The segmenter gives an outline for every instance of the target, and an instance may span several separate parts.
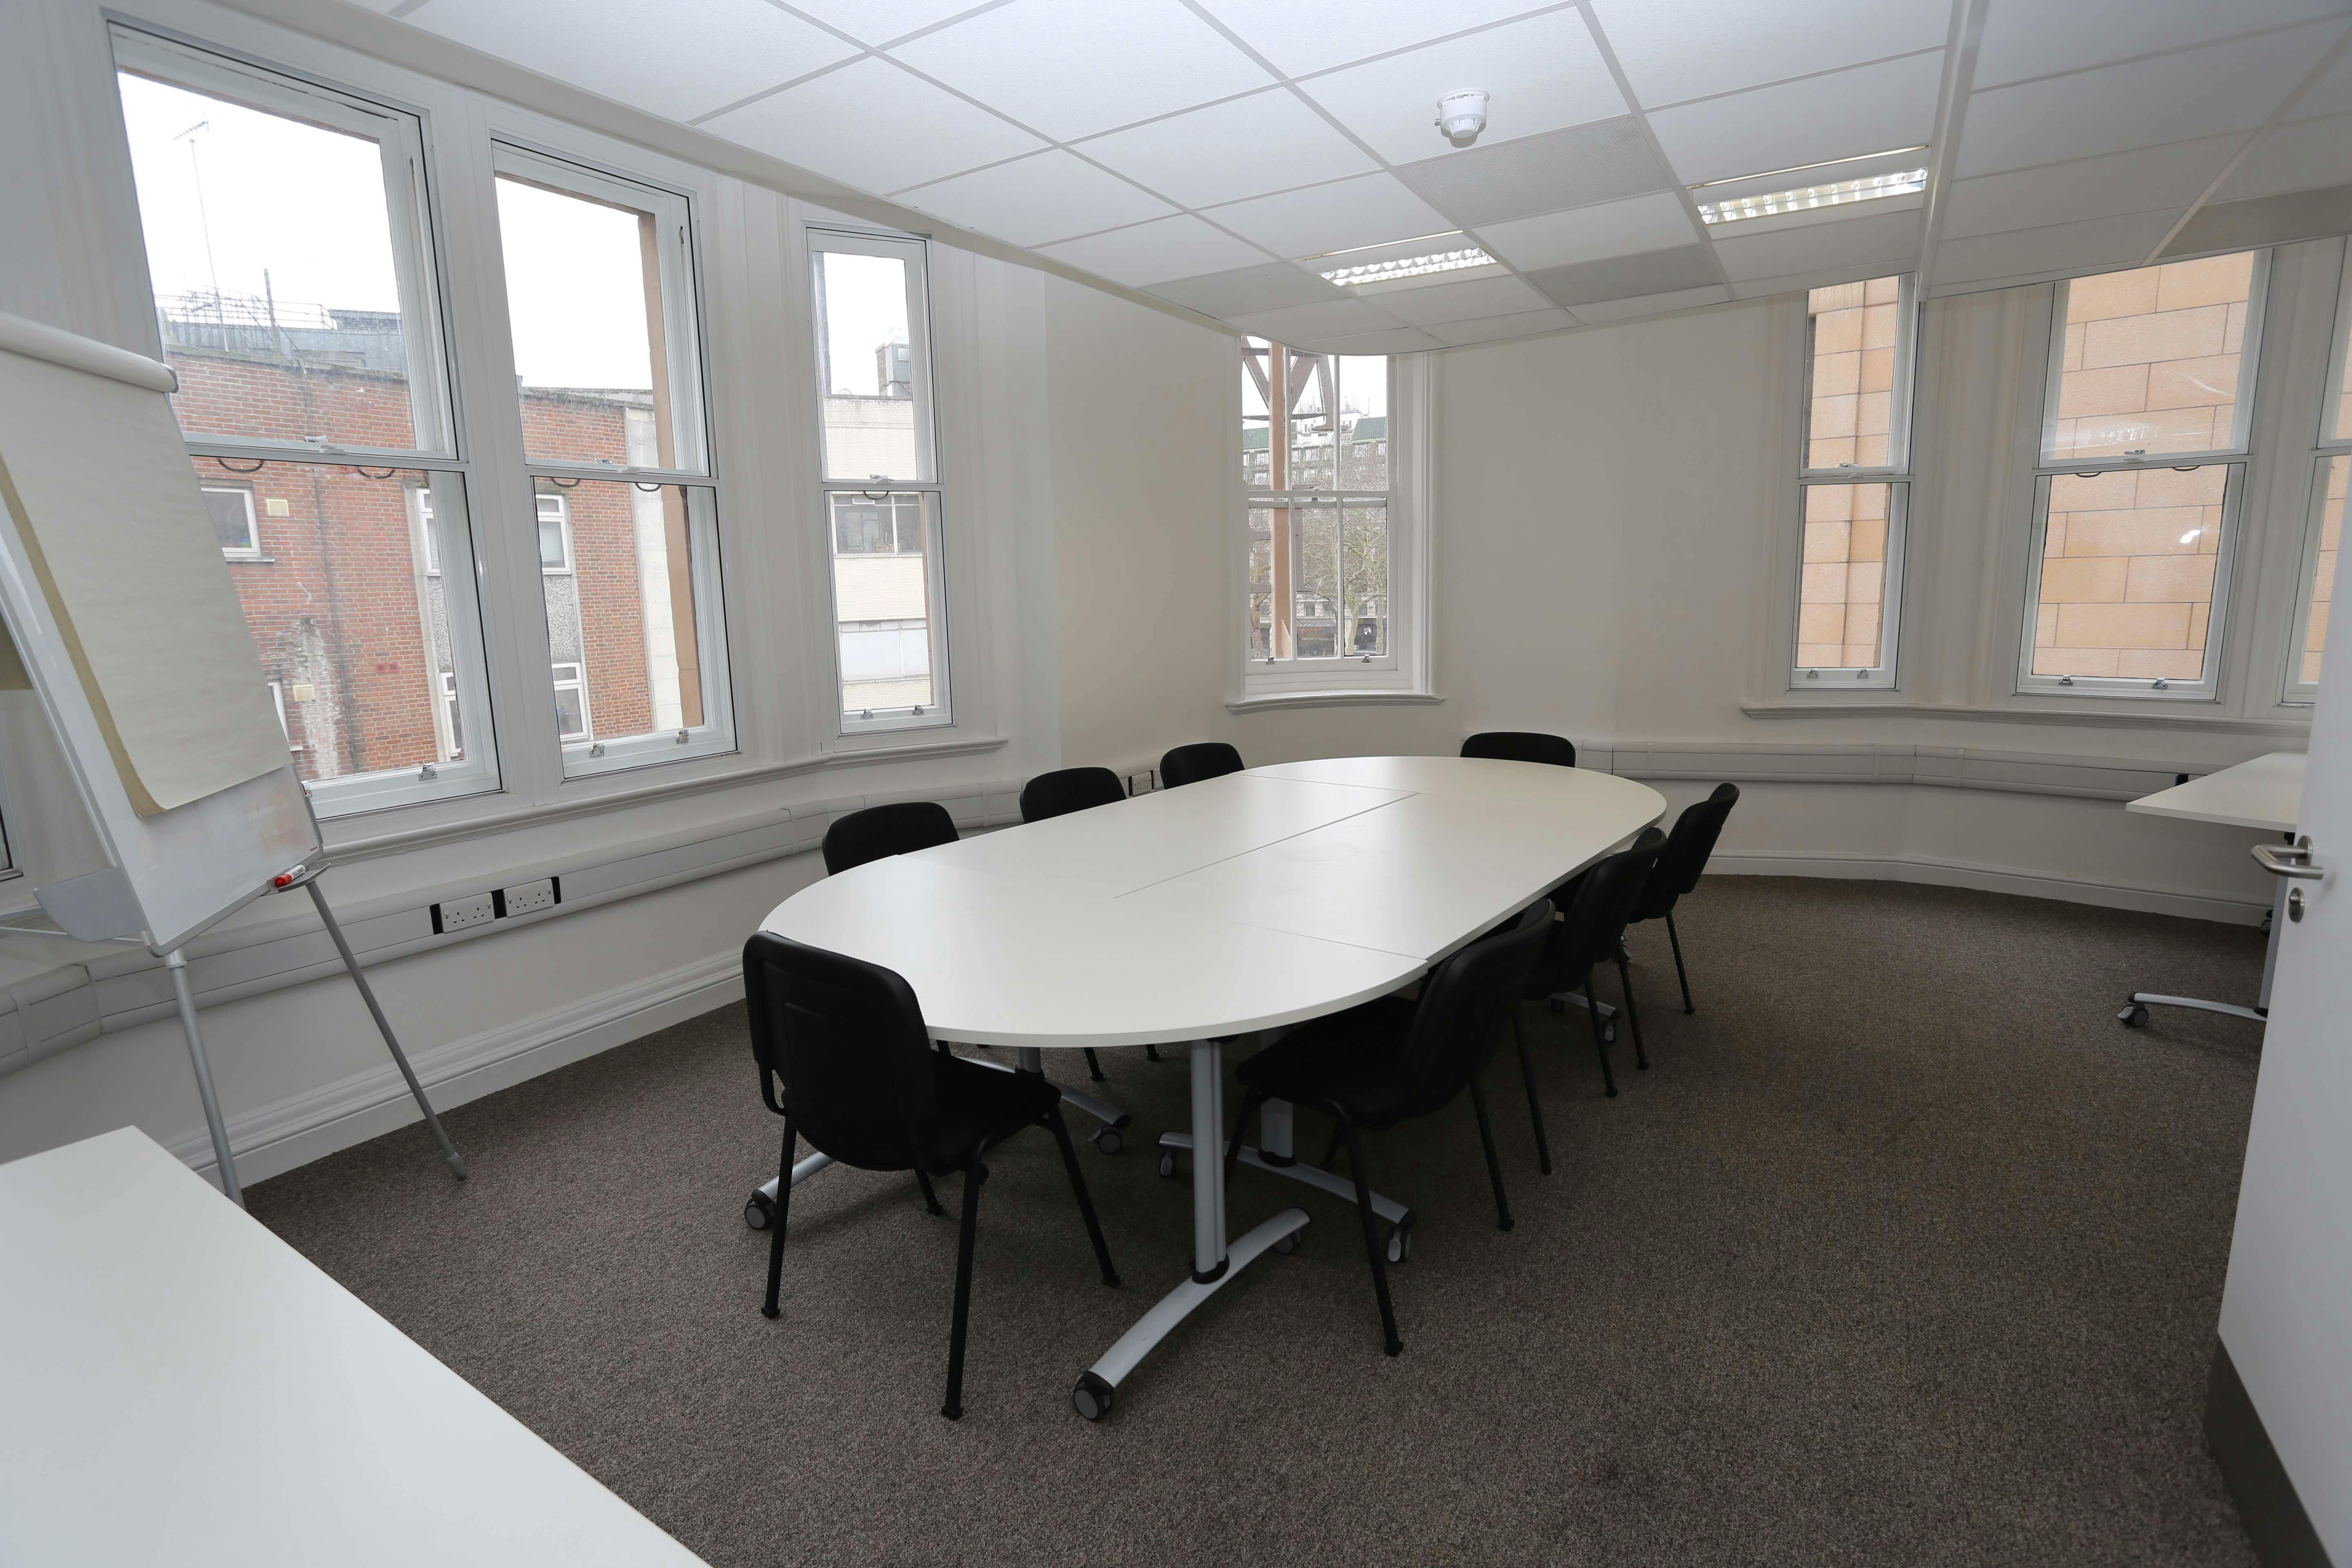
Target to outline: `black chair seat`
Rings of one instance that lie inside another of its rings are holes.
[[[1340,1106],[1360,1127],[1386,1131],[1404,1118],[1407,1082],[1402,1052],[1417,1010],[1414,1002],[1388,996],[1315,1020],[1241,1064],[1236,1075],[1244,1086],[1275,1099],[1307,1103],[1328,1102]]]
[[[942,1053],[930,1056],[937,1110],[915,1134],[920,1140],[920,1167],[934,1175],[960,1170],[997,1143],[1026,1127],[1039,1124],[1049,1109],[1059,1106],[1059,1089],[1042,1075],[1003,1072]],[[902,1171],[919,1168],[903,1121],[896,1118],[826,1123],[817,1128],[803,1121],[801,1135],[841,1163],[876,1171]]]

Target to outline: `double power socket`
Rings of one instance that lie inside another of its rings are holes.
[[[550,909],[561,902],[560,879],[552,877],[443,901],[431,906],[433,931],[439,935]]]

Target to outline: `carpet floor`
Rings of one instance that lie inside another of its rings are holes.
[[[1653,1069],[1616,1047],[1622,1096],[1604,1100],[1584,1016],[1526,1008],[1558,1171],[1538,1176],[1518,1077],[1507,1054],[1487,1077],[1517,1227],[1497,1232],[1468,1104],[1370,1141],[1373,1183],[1420,1212],[1412,1260],[1392,1273],[1405,1353],[1386,1359],[1352,1207],[1245,1168],[1232,1191],[1235,1232],[1294,1203],[1314,1216],[1298,1253],[1257,1262],[1143,1363],[1104,1423],[1078,1420],[1066,1397],[1074,1377],[1187,1270],[1189,1188],[1157,1178],[1150,1140],[1190,1118],[1182,1058],[1107,1052],[1105,1092],[1136,1117],[1125,1153],[1078,1151],[1125,1282],[1101,1286],[1050,1138],[1026,1133],[1000,1150],[981,1211],[964,1420],[940,1418],[957,1227],[925,1213],[911,1180],[835,1168],[795,1197],[780,1321],[758,1312],[768,1242],[740,1217],[750,1186],[776,1167],[778,1123],[761,1107],[740,1007],[709,1015],[458,1109],[446,1119],[474,1178],[448,1182],[422,1128],[408,1128],[249,1189],[254,1214],[473,1384],[711,1563],[2252,1563],[2200,1423],[2260,1047],[2252,1025],[2175,1011],[2128,1032],[2114,1013],[2135,986],[2251,1000],[2263,952],[2254,931],[1971,891],[1875,883],[1717,877],[1685,903],[1680,923],[1700,1012],[1682,1015],[1662,926],[1632,936]],[[1325,1123],[1301,1111],[1300,1145],[1319,1150]],[[1075,1053],[1047,1070],[1082,1079]]]

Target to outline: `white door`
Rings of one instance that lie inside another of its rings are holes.
[[[2299,826],[2324,876],[2289,884],[2301,894],[2302,916],[2283,929],[2221,1320],[2221,1340],[2326,1550],[2336,1563],[2352,1564],[2352,674],[2337,671],[2332,685],[2323,684],[2312,734]]]

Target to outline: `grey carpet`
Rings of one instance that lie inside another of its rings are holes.
[[[1155,1175],[1150,1137],[1187,1121],[1185,1067],[1109,1052],[1107,1091],[1134,1111],[1139,1137],[1117,1158],[1079,1148],[1125,1284],[1100,1286],[1049,1138],[1029,1133],[1003,1150],[982,1199],[965,1420],[939,1418],[956,1227],[925,1214],[909,1180],[833,1170],[795,1200],[782,1321],[759,1315],[766,1242],[739,1217],[748,1188],[776,1162],[737,1008],[706,1016],[458,1110],[446,1119],[475,1178],[449,1183],[421,1129],[411,1128],[252,1188],[253,1212],[447,1363],[711,1563],[2251,1563],[2199,1422],[2259,1050],[2252,1025],[2179,1012],[2129,1033],[2113,1013],[2135,985],[2250,1000],[2262,945],[2252,931],[1979,893],[1884,884],[1720,878],[1685,902],[1682,924],[1701,1012],[1680,1014],[1662,927],[1633,933],[1654,1070],[1618,1046],[1622,1097],[1603,1100],[1583,1016],[1528,1008],[1559,1173],[1537,1176],[1522,1094],[1506,1057],[1489,1079],[1518,1227],[1496,1230],[1468,1107],[1373,1141],[1375,1183],[1423,1214],[1412,1262],[1393,1274],[1405,1354],[1385,1359],[1352,1209],[1245,1169],[1233,1192],[1235,1229],[1296,1202],[1315,1216],[1300,1252],[1254,1266],[1130,1378],[1109,1421],[1090,1426],[1067,1404],[1074,1376],[1185,1271],[1189,1194]]]

